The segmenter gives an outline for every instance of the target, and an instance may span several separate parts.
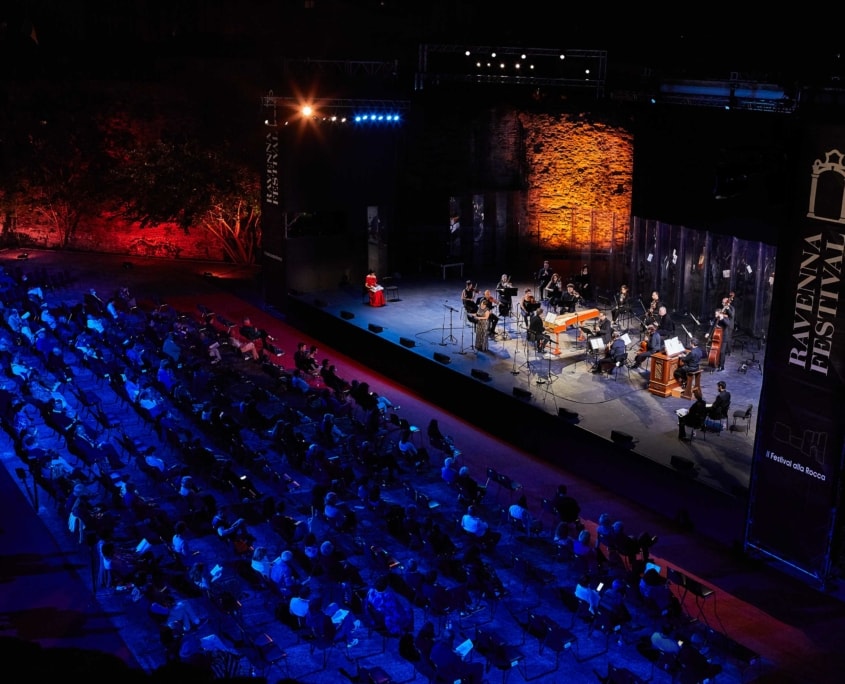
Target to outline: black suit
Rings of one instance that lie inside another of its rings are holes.
[[[731,402],[731,394],[726,390],[722,390],[717,395],[710,407],[709,413],[709,417],[715,420],[720,420],[726,416]]]

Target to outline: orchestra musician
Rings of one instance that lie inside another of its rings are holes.
[[[663,340],[656,326],[653,323],[646,326],[647,338],[648,339],[644,340],[645,348],[635,355],[635,361],[631,368],[637,370],[652,354],[662,351],[663,347]]]
[[[720,372],[724,370],[724,364],[726,353],[726,342],[729,342],[730,336],[730,329],[732,322],[728,314],[722,306],[714,311],[714,320],[710,332],[707,333],[706,338],[711,340],[711,346],[717,343],[715,340],[719,339],[719,346],[716,361],[716,370]]]
[[[563,292],[563,285],[562,280],[559,274],[553,272],[551,279],[544,289],[544,299],[547,300],[549,308],[557,313],[557,309],[560,303],[560,298]]]
[[[576,290],[579,294],[581,304],[584,305],[586,300],[590,299],[592,291],[591,286],[591,279],[588,266],[585,264],[578,275],[574,276],[573,281]]]
[[[477,320],[476,327],[476,335],[475,344],[478,351],[489,351],[489,339],[491,332],[492,318],[491,320],[492,313],[487,299],[483,297],[478,300],[478,308],[475,315]]]
[[[474,314],[477,310],[478,306],[475,300],[475,296],[479,291],[471,280],[467,280],[466,285],[461,295],[461,300],[465,309],[468,314]]]
[[[506,274],[502,274],[499,282],[496,287],[497,296],[499,301],[499,307],[498,311],[500,316],[505,317],[509,317],[511,310],[511,296],[508,291],[514,287],[510,281],[510,276]]]
[[[528,325],[527,340],[534,342],[538,353],[544,353],[547,346],[551,339],[550,335],[546,332],[544,324],[542,307],[537,307],[533,312],[530,317]]]
[[[566,285],[566,289],[562,294],[560,300],[560,305],[563,313],[574,313],[576,306],[580,299],[580,293],[576,291],[573,283],[569,283]]]
[[[630,312],[630,303],[629,288],[627,284],[621,284],[618,291],[614,295],[614,304],[611,313],[613,326],[615,326],[620,315],[626,314]]]
[[[494,313],[494,309],[499,303],[497,299],[493,297],[491,290],[488,289],[484,291],[482,296],[478,298],[477,303],[480,309],[482,302],[486,302],[488,311],[489,327],[489,336],[494,337],[496,334],[496,327],[500,317]]]
[[[369,302],[370,306],[377,307],[385,306],[384,288],[378,284],[376,275],[374,270],[370,269],[365,278],[365,286],[369,293]]]
[[[675,332],[675,323],[671,318],[665,305],[660,305],[655,320],[655,324],[661,332],[663,339],[673,337]]]
[[[548,260],[544,260],[542,266],[536,274],[536,280],[539,294],[538,297],[541,301],[548,299],[546,290],[553,276],[553,271]]]
[[[679,366],[675,370],[673,374],[674,378],[681,384],[682,388],[686,388],[687,376],[691,373],[696,372],[700,370],[700,363],[704,356],[704,351],[699,347],[697,339],[693,338],[690,340],[691,348],[685,355],[680,358]]]
[[[652,291],[651,298],[648,306],[646,307],[642,323],[642,327],[645,331],[648,325],[652,324],[657,325],[657,317],[660,306],[664,304],[661,302],[659,293],[656,291]]]
[[[612,326],[611,322],[607,317],[605,312],[601,311],[597,320],[594,326],[594,330],[595,334],[601,336],[602,339],[605,345],[609,344],[612,339]]]
[[[536,301],[531,288],[526,288],[523,296],[519,304],[519,312],[526,329],[528,328],[531,315],[541,306],[540,302]]]
[[[606,345],[604,358],[598,360],[590,372],[597,374],[603,372],[610,372],[616,363],[623,361],[627,358],[627,349],[619,331],[612,331],[610,342]]]
[[[728,325],[724,333],[726,333],[723,337],[723,345],[725,348],[725,355],[730,355],[732,350],[731,347],[733,330],[736,324],[736,310],[733,302],[734,294],[733,292],[722,299],[722,310],[728,318]]]

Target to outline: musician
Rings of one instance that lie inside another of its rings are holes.
[[[370,269],[365,278],[365,287],[369,293],[369,302],[370,306],[377,307],[385,306],[384,288],[378,284],[376,275],[374,270]]]
[[[661,332],[664,339],[669,338],[674,336],[676,327],[674,322],[671,318],[665,305],[660,305],[655,320],[655,324]]]
[[[631,368],[637,370],[652,354],[662,351],[663,347],[663,340],[656,326],[652,323],[646,327],[647,337],[645,341],[645,348],[635,355],[635,361]]]
[[[547,295],[546,290],[553,276],[553,272],[548,260],[544,260],[542,266],[536,274],[536,280],[538,287],[540,301],[547,299]]]
[[[537,307],[530,317],[528,325],[527,340],[535,343],[537,352],[544,353],[547,346],[551,339],[549,334],[545,330],[542,307]]]
[[[614,304],[611,313],[613,326],[616,325],[618,317],[622,314],[626,314],[630,312],[630,303],[629,288],[627,284],[622,284],[614,295]]]
[[[591,288],[591,278],[588,266],[584,265],[582,268],[580,273],[573,278],[573,282],[576,290],[580,296],[580,303],[584,306],[585,301],[591,298],[592,289]]]
[[[492,315],[489,302],[487,298],[481,297],[478,302],[478,308],[475,315],[477,320],[476,327],[476,336],[475,343],[477,351],[488,351],[489,347],[490,327],[492,323],[491,317]]]
[[[474,314],[477,310],[478,306],[475,301],[475,296],[478,291],[471,280],[467,280],[465,288],[462,292],[461,296],[461,300],[467,313]]]
[[[643,330],[650,324],[657,325],[657,317],[660,306],[664,304],[661,302],[659,293],[657,291],[653,291],[651,297],[649,305],[646,307],[642,324]]]
[[[500,317],[494,313],[495,307],[499,305],[499,301],[495,298],[490,290],[486,289],[481,297],[478,298],[477,303],[480,306],[483,300],[487,302],[489,325],[489,336],[496,336],[496,327]]]
[[[510,278],[507,274],[502,274],[499,282],[496,287],[497,296],[499,301],[499,316],[506,317],[510,315],[511,307],[511,296],[507,291],[513,288]]]
[[[628,351],[619,331],[612,331],[610,342],[606,345],[604,358],[598,360],[591,370],[592,373],[597,374],[602,372],[606,372],[610,373],[616,363],[624,361],[627,357]]]
[[[526,288],[523,296],[519,304],[519,312],[526,329],[528,328],[531,315],[541,306],[540,302],[536,301],[531,288]]]
[[[685,355],[680,358],[680,362],[678,368],[674,371],[673,376],[681,385],[684,389],[686,387],[687,377],[689,374],[700,370],[700,363],[704,356],[704,351],[699,347],[697,339],[693,338],[690,340],[691,348]]]
[[[560,305],[563,313],[575,313],[576,304],[579,302],[580,297],[580,293],[576,291],[573,283],[567,283],[566,289],[562,294],[560,298]]]
[[[612,339],[612,326],[611,322],[607,317],[605,312],[601,311],[594,327],[595,334],[601,336],[602,339],[605,345],[609,344]]]
[[[716,329],[720,330],[721,339],[719,349],[716,370],[719,372],[724,371],[724,364],[726,353],[726,345],[730,339],[730,328],[732,323],[730,317],[721,307],[715,311],[713,324],[706,337],[712,341],[716,336]]]
[[[549,308],[557,313],[557,308],[560,303],[560,299],[563,292],[563,285],[562,280],[559,274],[553,273],[551,279],[544,289],[544,298],[547,300]]]
[[[690,441],[686,434],[686,426],[688,425],[694,429],[702,426],[707,415],[707,405],[699,388],[693,390],[694,401],[686,412],[679,409],[678,418],[678,439],[682,441]]]
[[[725,351],[725,355],[731,355],[732,336],[734,328],[736,324],[736,310],[733,301],[733,292],[722,299],[722,310],[728,318],[728,324],[726,328],[723,332],[723,339],[722,344]]]

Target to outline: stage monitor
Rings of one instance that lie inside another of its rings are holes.
[[[673,337],[665,341],[665,352],[667,356],[674,356],[682,354],[685,352],[685,346],[680,342],[678,337]]]

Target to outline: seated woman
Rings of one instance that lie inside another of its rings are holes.
[[[386,303],[383,288],[382,286],[378,284],[376,275],[374,270],[370,269],[365,279],[365,287],[369,294],[369,302],[370,306],[377,307],[385,306]]]

